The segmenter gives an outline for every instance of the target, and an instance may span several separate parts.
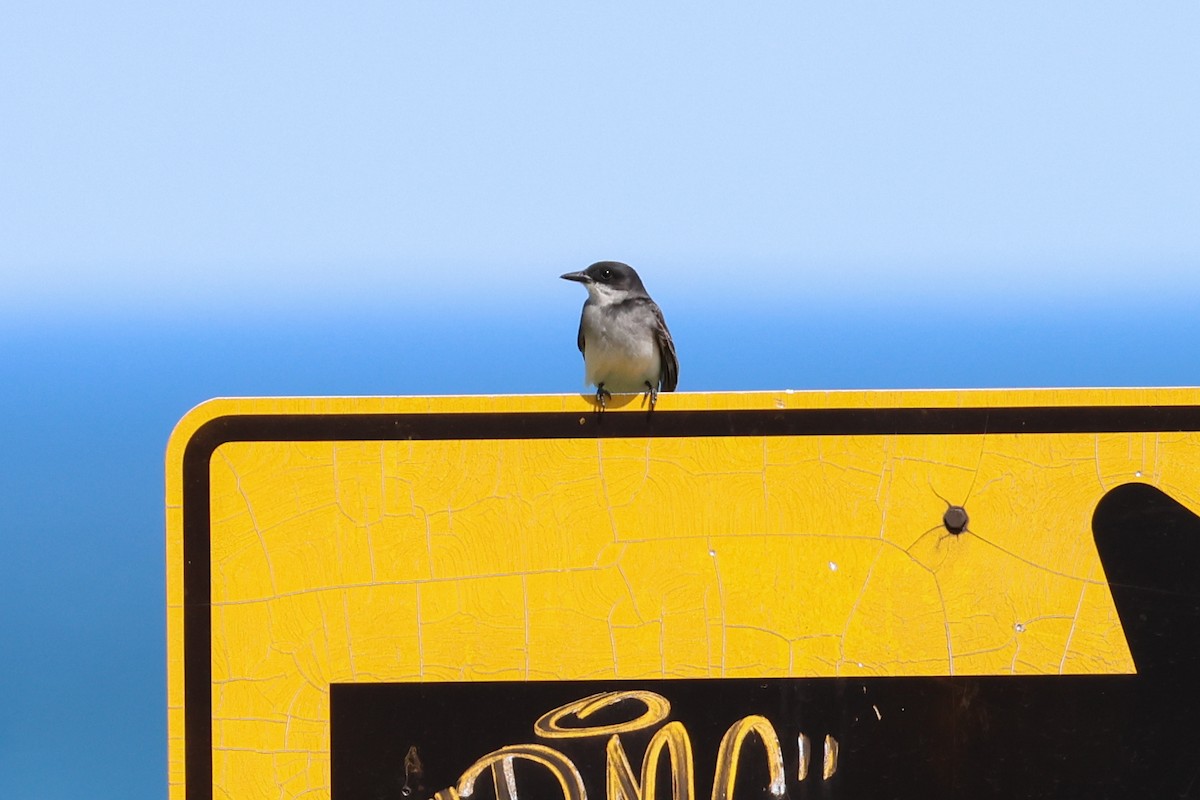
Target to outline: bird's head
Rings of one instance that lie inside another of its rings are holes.
[[[616,302],[627,297],[645,295],[645,290],[640,278],[635,270],[627,264],[614,261],[601,261],[593,264],[581,271],[563,274],[560,278],[583,283],[592,299],[602,302]]]

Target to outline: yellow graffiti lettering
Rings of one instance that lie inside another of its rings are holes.
[[[494,768],[498,766],[503,770],[505,787],[501,789],[497,784],[497,796],[504,792],[513,800],[518,798],[515,783],[515,775],[512,769],[512,761],[516,759],[527,759],[548,769],[559,781],[563,794],[563,800],[586,800],[586,792],[582,778],[575,765],[568,757],[553,748],[536,744],[506,746],[479,759],[461,775],[457,787],[457,794],[462,798],[468,798],[473,794],[476,781],[485,770],[490,770],[495,778],[499,778]]]
[[[656,800],[657,765],[664,748],[668,754],[672,783],[672,800],[692,800],[694,794],[693,757],[690,739],[683,724],[675,720],[656,731],[647,746],[642,762],[640,782],[635,779],[632,768],[619,737],[615,734],[609,739],[607,747],[607,800]]]
[[[603,736],[626,733],[654,726],[666,719],[670,712],[670,703],[662,696],[652,692],[638,690],[595,694],[562,706],[546,713],[535,722],[534,729],[536,735],[543,738],[577,738]],[[626,700],[637,700],[646,706],[646,711],[641,716],[628,721],[598,726],[572,728],[562,727],[561,722],[565,717],[573,716],[582,721],[598,711]]]
[[[808,736],[801,732],[798,736],[798,758],[797,781],[804,781],[807,777],[809,770],[811,758],[810,745],[810,740]]]
[[[598,693],[559,707],[541,716],[534,725],[535,734],[544,738],[578,738],[608,736],[606,746],[606,800],[657,800],[662,760],[665,753],[670,774],[672,800],[695,800],[694,754],[689,733],[681,721],[666,722],[671,710],[668,700],[648,690]],[[477,780],[486,772],[491,776],[496,800],[520,800],[514,762],[521,758],[546,768],[559,781],[563,800],[587,800],[587,791],[580,772],[571,758],[554,748],[537,743],[505,746],[479,759],[461,775],[457,784],[435,794],[430,800],[471,800]],[[757,714],[742,718],[729,727],[720,741],[713,777],[712,800],[734,800],[737,777],[747,739],[753,735],[761,743],[770,781],[768,788],[773,797],[783,797],[786,789],[783,754],[777,732],[768,719]],[[632,699],[644,705],[645,711],[633,719],[609,724],[566,728],[562,722],[570,716],[577,722],[584,722],[601,710]],[[642,730],[663,723],[648,740],[637,774],[630,762],[620,734]],[[804,733],[797,734],[797,781],[804,782],[815,770],[812,740]],[[838,741],[831,735],[825,735],[821,770],[822,780],[830,780],[838,770]]]
[[[712,800],[732,800],[738,764],[745,739],[752,733],[757,734],[764,748],[771,780],[770,791],[774,796],[782,796],[785,791],[785,780],[782,751],[776,732],[768,720],[760,715],[752,715],[739,720],[728,729],[720,744],[714,777]]]
[[[838,741],[831,735],[826,735],[825,741],[822,776],[824,780],[829,780],[836,773],[838,757]]]
[[[499,763],[493,763],[490,767],[497,800],[517,800],[515,772],[512,758],[508,757]]]

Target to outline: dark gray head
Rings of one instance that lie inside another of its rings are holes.
[[[581,271],[564,274],[561,278],[583,283],[589,290],[589,294],[626,294],[645,295],[645,289],[640,278],[635,270],[627,264],[614,261],[601,261],[593,264]]]

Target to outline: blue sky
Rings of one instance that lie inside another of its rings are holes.
[[[1195,3],[759,3],[750,11],[734,4],[360,3],[352,8],[273,3],[173,7],[148,3],[6,2],[0,14],[0,402],[7,433],[0,458],[0,674],[0,797],[162,797],[165,778],[162,451],[171,426],[194,403],[223,394],[409,394],[578,391],[583,370],[572,340],[583,293],[556,276],[605,257],[630,261],[663,306],[681,352],[681,390],[1193,384],[1200,280],[1200,7]]]

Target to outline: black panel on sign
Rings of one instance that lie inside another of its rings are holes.
[[[685,725],[695,753],[695,798],[710,798],[719,743],[730,725],[751,714],[767,718],[782,745],[788,798],[884,798],[934,800],[957,798],[1200,798],[1200,695],[1194,685],[1200,674],[1200,518],[1152,486],[1133,484],[1114,489],[1098,504],[1093,521],[1095,540],[1137,668],[1138,675],[839,679],[735,679],[584,682],[340,684],[331,687],[332,794],[335,800],[425,799],[447,787],[480,758],[505,745],[539,743],[559,750],[577,765],[592,800],[606,796],[604,738],[537,739],[533,722],[547,711],[595,693],[640,689],[659,693],[671,703],[670,717]],[[742,755],[734,795],[739,800],[771,798],[761,741],[752,733]],[[563,792],[540,766],[517,763],[514,776],[522,797],[556,798]],[[636,774],[653,728],[620,736]],[[836,772],[826,781],[821,770],[826,734],[838,742]],[[635,718],[645,710],[638,701],[626,701],[606,712],[614,721]],[[489,772],[477,782],[475,798],[490,800],[496,794]],[[801,733],[807,737],[811,763],[805,779],[799,778]],[[665,798],[669,782],[657,791]]]

